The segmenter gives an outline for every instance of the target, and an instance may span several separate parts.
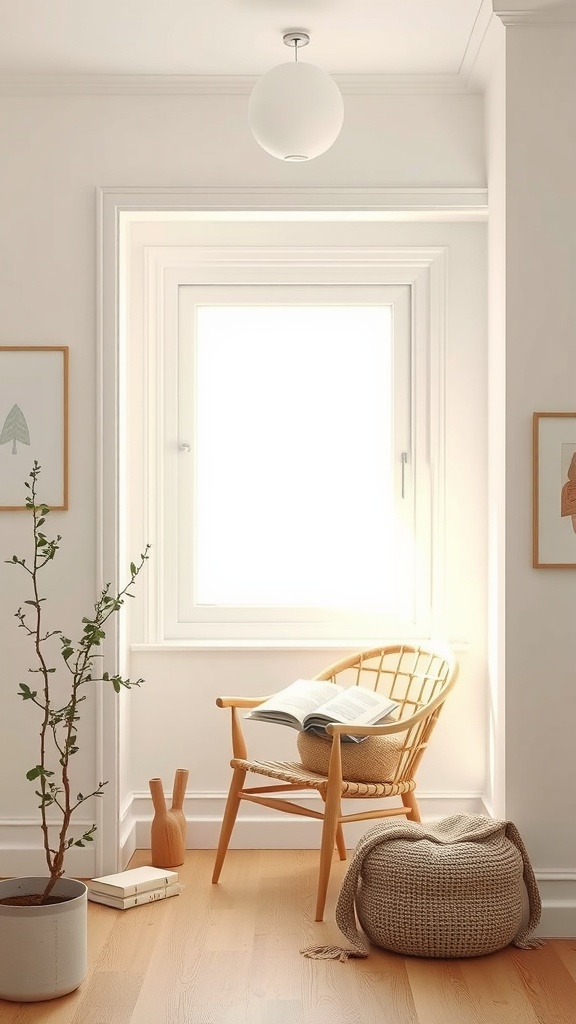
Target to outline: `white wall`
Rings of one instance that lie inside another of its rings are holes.
[[[96,294],[95,187],[104,185],[355,186],[483,186],[484,177],[481,97],[469,95],[346,97],[346,122],[340,139],[326,155],[308,165],[284,165],[263,153],[250,138],[246,122],[247,97],[68,95],[0,96],[2,151],[0,171],[0,344],[57,344],[70,346],[70,510],[53,516],[53,527],[64,535],[64,545],[53,575],[53,624],[74,634],[79,615],[90,608],[95,596],[96,556],[95,424]],[[14,694],[27,662],[12,612],[26,596],[9,566],[0,564],[0,631],[3,655],[2,713],[0,717],[0,875],[41,866],[33,850],[37,845],[35,799],[23,773],[35,760],[35,726],[29,705],[22,705]],[[86,706],[77,788],[88,787],[96,778],[96,727],[91,703]],[[260,657],[256,683],[279,679],[324,663],[325,654],[282,663]],[[170,770],[170,730],[156,730],[148,768],[137,753],[139,787],[147,776]],[[26,533],[24,518],[20,513],[0,513],[0,552],[3,557],[21,551]],[[153,672],[144,701],[154,703],[165,674]],[[468,426],[475,447],[482,451],[483,420]],[[177,752],[189,762],[194,781],[193,735]],[[221,680],[231,675],[228,662],[211,683],[207,709]],[[180,687],[190,671],[179,665],[167,685]],[[467,374],[467,363],[456,353],[457,373]],[[205,673],[205,660],[199,660],[194,676],[201,679]],[[171,719],[185,717],[182,707],[171,710]],[[135,716],[145,707],[134,694]],[[215,653],[208,661],[221,665],[224,655]],[[91,874],[91,863],[84,861],[83,874]],[[482,356],[473,352],[474,367],[478,367]],[[459,551],[466,556],[467,544],[463,539]],[[485,581],[479,569],[480,594]],[[29,470],[23,458],[23,478]]]
[[[504,771],[497,767],[489,781],[494,812],[514,821],[522,832],[537,874],[544,903],[543,925],[547,934],[572,935],[576,933],[576,799],[573,749],[576,706],[574,675],[576,593],[573,570],[532,569],[532,414],[536,411],[571,411],[575,409],[573,384],[576,370],[574,285],[576,201],[573,185],[576,172],[575,116],[576,112],[576,28],[573,2],[548,4],[534,1],[529,9],[543,8],[532,17],[525,2],[516,15],[506,2],[501,24],[491,25],[491,81],[486,93],[487,157],[490,219],[489,234],[489,529],[490,571],[489,592],[490,684],[498,750],[505,753]]]

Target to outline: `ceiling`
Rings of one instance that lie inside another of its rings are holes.
[[[147,75],[258,76],[274,65],[293,58],[282,42],[282,33],[295,28],[309,32],[312,41],[301,57],[336,75],[458,75],[475,46],[486,18],[487,0],[0,0],[0,75]]]

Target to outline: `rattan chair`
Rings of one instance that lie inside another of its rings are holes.
[[[334,849],[336,845],[341,860],[347,859],[342,823],[399,815],[421,821],[416,797],[416,773],[445,700],[457,678],[457,662],[449,650],[431,645],[413,646],[396,644],[365,650],[334,663],[313,678],[346,685],[361,685],[385,693],[398,703],[399,707],[385,724],[370,726],[329,725],[326,730],[332,738],[328,766],[325,774],[306,769],[302,763],[253,760],[249,758],[238,711],[259,706],[267,697],[222,697],[217,700],[218,707],[231,709],[232,723],[233,775],[222,824],[212,881],[218,882],[241,800],[245,800],[281,811],[315,818],[323,821],[316,912],[316,921],[322,921]],[[390,777],[378,782],[349,781],[342,774],[341,734],[386,737],[394,737],[397,755]],[[323,810],[309,809],[277,794],[316,789],[324,802]],[[386,798],[383,807],[344,815],[341,808],[342,798],[354,800]],[[274,783],[250,788],[244,786],[247,773],[265,776]],[[388,798],[400,797],[401,806],[391,806]]]

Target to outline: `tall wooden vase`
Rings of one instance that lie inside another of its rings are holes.
[[[181,821],[182,811],[167,809],[161,778],[156,778],[149,781],[149,786],[153,802],[154,812],[151,828],[151,855],[152,865],[156,867],[169,868],[179,866],[184,862],[185,850],[185,843]]]
[[[182,834],[184,849],[186,848],[187,832],[187,821],[183,810],[183,806],[189,774],[189,771],[185,769],[177,769],[174,778],[171,809],[179,824]]]

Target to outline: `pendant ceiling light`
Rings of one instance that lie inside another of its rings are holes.
[[[321,155],[333,144],[340,132],[343,121],[343,100],[337,85],[327,73],[316,66],[298,61],[298,50],[309,43],[309,37],[305,32],[295,31],[283,35],[284,44],[294,47],[295,55],[294,62],[286,62],[272,68],[258,80],[250,97],[248,114],[250,127],[255,139],[263,149],[276,158],[288,161],[306,161]]]

